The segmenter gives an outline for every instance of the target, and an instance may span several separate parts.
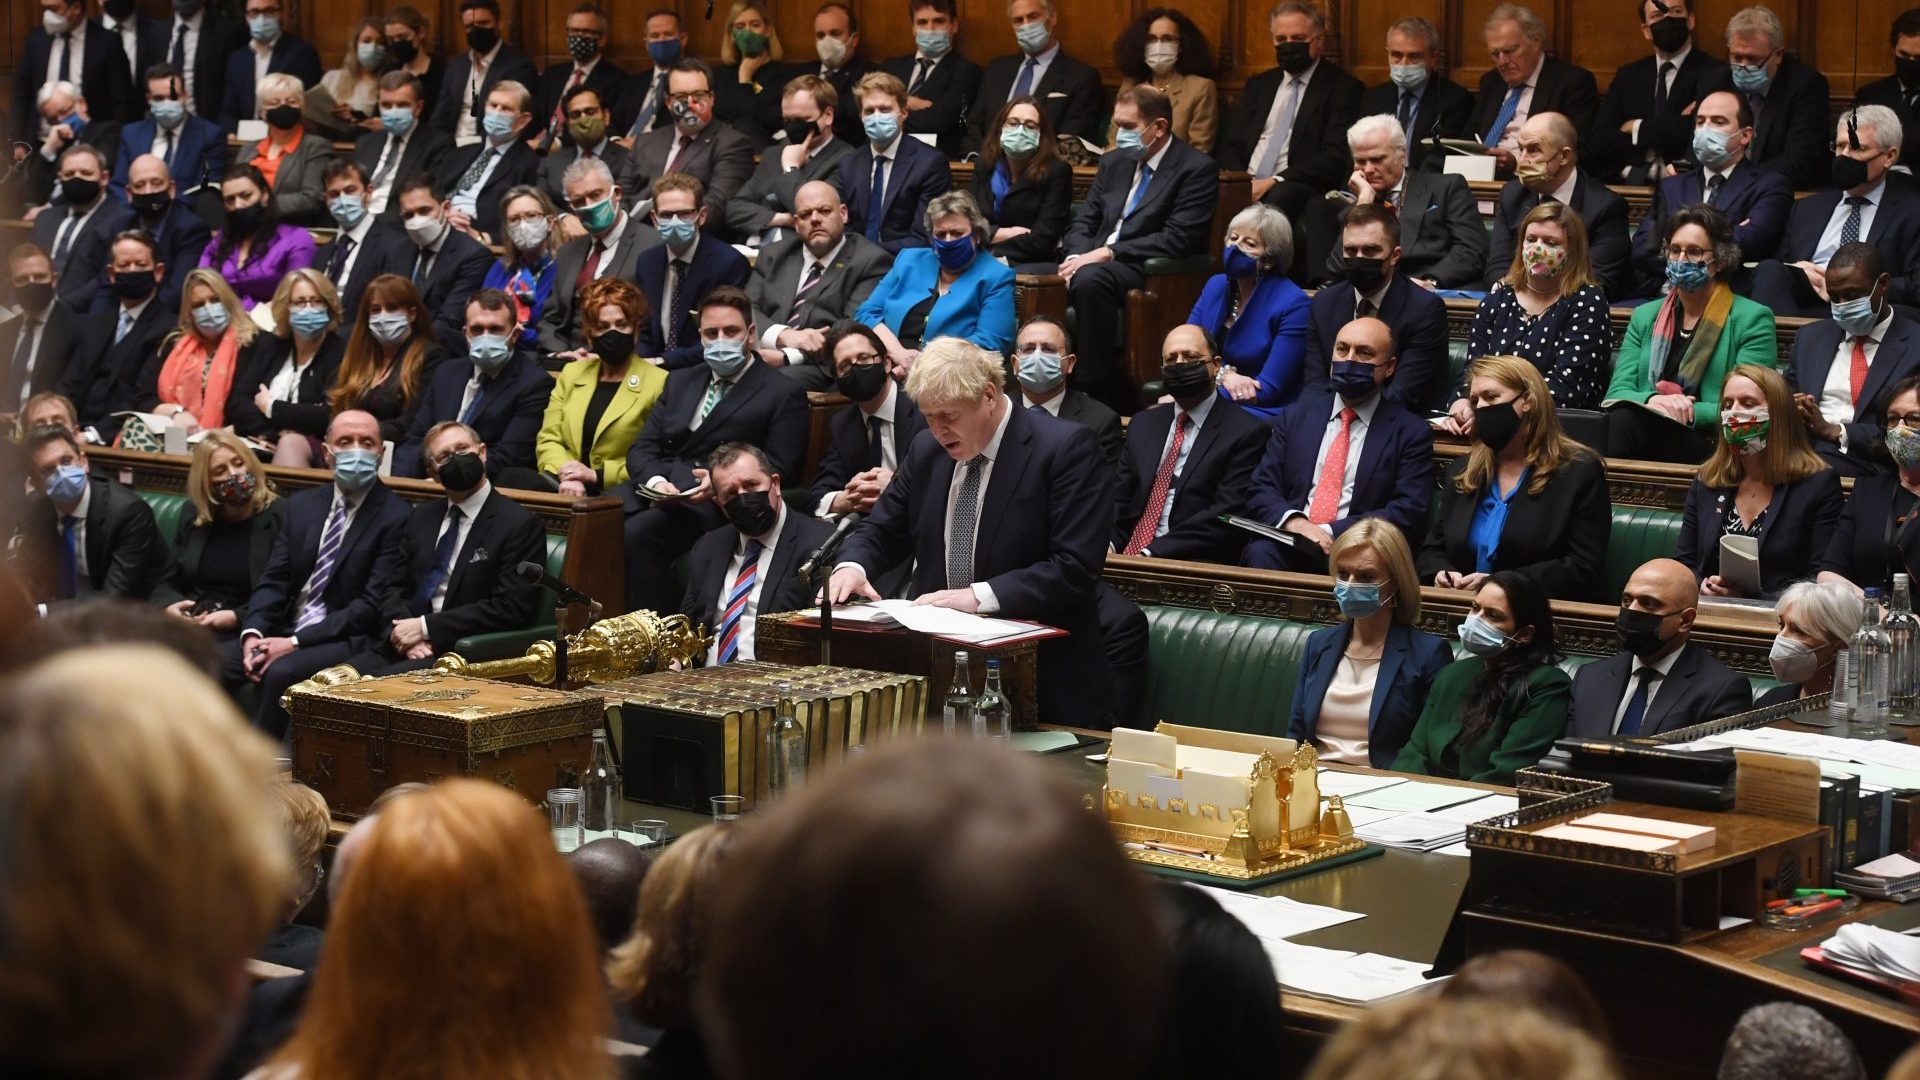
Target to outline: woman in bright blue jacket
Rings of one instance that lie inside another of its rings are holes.
[[[1389,769],[1413,729],[1435,677],[1454,658],[1447,641],[1416,628],[1422,595],[1408,542],[1395,526],[1381,518],[1363,518],[1341,533],[1328,551],[1335,598],[1346,621],[1314,632],[1306,640],[1288,733],[1289,737],[1314,744],[1323,760]]]
[[[1187,321],[1211,333],[1224,361],[1220,380],[1222,392],[1256,415],[1269,419],[1297,397],[1303,382],[1303,367],[1310,327],[1310,299],[1288,276],[1294,248],[1291,229],[1283,213],[1270,206],[1258,203],[1239,212],[1229,223],[1223,255],[1224,273],[1209,278]]]
[[[860,307],[855,320],[874,328],[885,344],[894,368],[901,372],[910,366],[924,342],[945,336],[961,337],[983,348],[1004,354],[1012,349],[1016,330],[1014,271],[985,252],[992,228],[968,191],[952,191],[929,200],[924,216],[934,246],[901,250],[889,272]]]

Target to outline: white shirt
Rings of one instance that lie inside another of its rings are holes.
[[[462,512],[458,520],[453,559],[449,565],[447,574],[439,583],[431,596],[430,605],[432,613],[440,613],[454,570],[459,564],[474,521],[492,491],[491,485],[484,477],[478,489],[457,504]],[[436,533],[436,548],[445,535],[447,526],[443,516],[442,525]],[[428,633],[427,616],[421,616],[420,629],[423,635]]]
[[[1038,54],[1032,54],[1022,60],[1022,69],[1030,61],[1033,65],[1031,80],[1029,86],[1029,94],[1042,99],[1039,88],[1052,61],[1060,54],[1061,45],[1056,39],[1047,49]],[[1020,68],[1016,68],[1014,82],[1010,84],[1008,101],[1013,99],[1012,89],[1018,85]]]
[[[157,289],[155,293],[150,293],[148,297],[131,305],[123,305],[120,310],[125,313],[129,326],[137,322],[145,310],[157,294]],[[120,317],[120,312],[116,312],[114,317],[116,321],[116,333],[118,321]]]
[[[90,571],[87,558],[86,531],[87,516],[91,498],[91,478],[89,478],[79,501],[70,514],[63,514],[55,507],[56,541],[63,532],[63,519],[68,516],[74,517],[74,537],[77,578],[83,592],[91,590],[88,582]]]
[[[1842,192],[1842,198],[1836,203],[1813,255],[1812,261],[1823,269],[1840,245],[1840,239],[1845,222],[1852,208],[1846,203],[1850,193]],[[1867,240],[1878,207],[1885,196],[1886,181],[1884,177],[1863,195],[1867,202],[1860,207],[1861,213],[1858,235],[1859,241]]]
[[[1350,516],[1359,463],[1362,457],[1366,436],[1381,399],[1380,393],[1376,392],[1359,405],[1349,405],[1344,398],[1335,395],[1329,418],[1316,454],[1313,484],[1308,493],[1306,507],[1311,508],[1319,485],[1319,478],[1340,427],[1339,415],[1344,409],[1352,408],[1356,415],[1349,430],[1349,442],[1341,490],[1335,512],[1336,521]],[[1275,526],[1283,526],[1292,517],[1306,517],[1306,510],[1288,510]]]
[[[1647,734],[1646,717],[1651,711],[1656,696],[1668,681],[1667,677],[1684,648],[1683,644],[1655,662],[1648,663],[1633,655],[1626,687],[1614,715],[1610,734],[1617,734],[1628,703],[1633,695],[1639,672],[1642,668],[1652,668],[1660,672],[1661,677],[1649,682],[1640,733]]]
[[[81,97],[91,96],[90,92],[95,89],[84,85],[85,34],[88,27],[87,21],[83,19],[72,24],[68,35],[52,37],[46,77],[42,86],[50,86],[62,81],[61,71],[68,49],[72,49],[71,83],[81,90]]]
[[[454,193],[450,200],[451,209],[462,211],[472,216],[476,211],[478,197],[485,188],[492,173],[497,170],[512,144],[511,138],[507,143],[494,145],[489,138],[480,149],[480,156],[485,157],[491,149],[495,152],[472,184]]]
[[[802,245],[803,262],[800,275],[796,282],[796,293],[799,285],[805,283],[816,265],[821,267],[822,276],[845,247],[847,241],[844,234],[838,244],[823,257],[815,257],[810,249]],[[776,340],[779,334],[790,328],[788,324],[777,323],[767,329],[760,341],[761,346],[767,348],[777,347]],[[804,353],[794,348],[782,349],[790,363],[804,363]]]
[[[1558,202],[1571,206],[1579,176],[1579,171],[1577,167],[1570,170],[1565,180],[1548,195]]]
[[[1290,92],[1303,100],[1312,76],[1317,70],[1320,61],[1316,61],[1298,75],[1283,75],[1281,84],[1277,89],[1260,137],[1257,141],[1249,158],[1249,165],[1256,168],[1265,158],[1270,140],[1275,137],[1289,97],[1289,87],[1296,82],[1299,86]],[[1291,145],[1281,147],[1272,172],[1276,176],[1286,171]],[[1299,122],[1297,103],[1294,124]],[[1291,127],[1287,133],[1289,145],[1291,141]]]
[[[254,81],[255,85],[268,74],[272,56],[274,42],[262,42],[250,39],[249,46],[253,53]],[[279,40],[276,35],[275,41]]]
[[[787,517],[787,508],[783,500],[771,530],[763,536],[751,538],[759,541],[763,547],[756,561],[755,582],[746,599],[746,606],[739,623],[736,659],[753,661],[756,619],[760,601],[769,573],[769,566]],[[723,624],[727,603],[735,582],[744,566],[748,538],[743,534],[737,538],[733,555],[722,578],[710,625],[717,628]],[[719,664],[720,637],[716,631],[714,641],[707,653],[706,662],[709,667]]]
[[[331,518],[336,509],[344,504],[345,510],[341,528],[342,546],[350,532],[356,512],[364,502],[366,494],[371,491],[370,487],[357,495],[350,496],[335,486],[327,518]],[[289,610],[289,631],[309,602],[313,578],[311,571],[308,579],[303,583],[294,603]],[[317,543],[325,541],[325,519],[323,519],[321,529],[316,538]],[[314,566],[318,569],[317,550],[316,545],[316,560]],[[297,636],[295,642],[297,648]]]
[[[1023,388],[1023,399],[1025,404],[1029,406],[1038,406],[1055,418],[1059,417],[1065,394],[1064,378],[1061,384],[1055,387],[1052,396],[1044,400],[1035,400],[1026,396]]]
[[[1219,393],[1209,393],[1199,404],[1190,410],[1183,410],[1177,402],[1173,404],[1174,420],[1155,460],[1157,468],[1171,446],[1181,414],[1185,413],[1189,427],[1175,462],[1173,479],[1169,486],[1154,533],[1156,539],[1168,531],[1171,513],[1179,488],[1179,479],[1198,439],[1199,434],[1219,397]],[[1142,554],[1152,554],[1150,548]]]
[[[138,45],[136,21],[134,16],[130,16],[125,20],[117,23],[103,12],[100,18],[102,28],[117,38],[122,51],[126,58],[128,68],[136,83],[145,88],[143,74],[138,67],[137,53]]]
[[[358,259],[365,248],[365,240],[374,222],[374,214],[370,209],[354,228],[337,236],[335,242],[339,243],[344,239],[351,239],[352,245],[336,285],[343,286],[350,279]]]
[[[1820,392],[1819,407],[1823,418],[1830,423],[1841,425],[1840,451],[1847,452],[1846,424],[1854,422],[1857,409],[1852,397],[1851,374],[1853,338],[1843,332]],[[1890,326],[1893,310],[1890,303],[1887,310],[1862,341],[1864,356],[1870,372],[1880,344]]]
[[[1127,216],[1125,212],[1141,185],[1144,174],[1141,166],[1136,166],[1133,180],[1121,205],[1122,214],[1116,219],[1115,227],[1103,242],[1109,246],[1116,242],[1123,227]],[[1142,164],[1157,174],[1165,155],[1171,147],[1173,139],[1169,137],[1155,153]]]
[[[863,417],[863,428],[869,418],[877,418],[882,424],[880,434],[882,466],[891,472],[897,470],[897,457],[894,422],[896,404],[900,391],[895,381],[889,378],[879,406]],[[838,517],[830,511],[833,499],[830,495],[821,500],[815,511],[816,517],[825,519]]]
[[[468,85],[463,100],[463,107],[457,110],[455,133],[456,139],[470,140],[478,136],[482,130],[474,115],[476,102],[481,102],[480,90],[485,84],[488,72],[504,42],[504,35],[493,49],[483,56],[475,55],[469,49],[469,58],[471,65]]]
[[[33,395],[32,384],[32,375],[37,365],[37,357],[43,346],[46,332],[46,321],[52,310],[51,306],[37,316],[22,309],[18,316],[22,321],[15,344],[17,350],[20,339],[29,342],[25,368],[22,372],[19,407],[24,408],[25,402]],[[14,355],[0,356],[0,365],[11,365],[14,361]]]
[[[991,480],[994,464],[1012,414],[1013,402],[1008,398],[992,438],[981,452],[986,460],[979,466],[980,478],[974,515],[976,524],[975,553],[977,567],[977,530],[980,514]],[[964,462],[956,462],[951,484],[947,493],[945,513],[943,519],[943,563],[944,567],[945,539],[951,537],[955,510],[965,478],[963,472],[967,467]],[[1000,609],[997,598],[988,583],[977,581],[970,585],[977,602],[978,614],[995,614]]]
[[[290,350],[267,385],[270,394],[275,401],[298,403],[300,377],[312,364],[319,354],[318,348],[305,364],[298,363],[297,348]]]
[[[370,215],[377,215],[386,211],[394,185],[400,177],[399,163],[403,156],[412,132],[410,129],[406,136],[388,135],[380,157],[376,161],[374,168],[368,174],[370,184],[373,177],[378,176],[383,165],[389,169],[383,181],[369,189],[369,201],[368,206]]]
[[[1524,82],[1514,115],[1508,126],[1501,134],[1497,144],[1498,148],[1513,152],[1517,150],[1517,136],[1519,130],[1531,113],[1531,103],[1545,60],[1545,53]],[[1505,93],[1511,93],[1513,88],[1509,86],[1503,93],[1503,102]]]
[[[181,16],[177,14],[169,26],[164,53],[159,60],[171,63],[174,41],[179,35],[182,25],[187,29],[182,45],[185,62],[183,74],[185,97],[185,107],[189,112],[199,115],[195,102],[197,52],[205,8],[203,7],[191,16]],[[136,86],[144,87],[143,72],[135,72]]]

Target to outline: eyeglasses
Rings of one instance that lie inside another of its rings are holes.
[[[1712,252],[1706,249],[1691,247],[1668,246],[1666,253],[1669,259],[1682,259],[1693,262],[1703,262],[1711,257]]]
[[[675,93],[669,94],[668,100],[670,104],[705,103],[712,100],[713,94],[709,91],[695,91],[697,92]]]
[[[882,358],[877,354],[870,352],[857,353],[848,359],[850,366],[869,366],[879,363]]]
[[[1887,428],[1901,427],[1913,430],[1920,430],[1920,413],[1913,413],[1909,414],[1888,414],[1887,423]]]

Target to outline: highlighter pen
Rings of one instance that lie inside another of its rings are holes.
[[[1809,918],[1841,907],[1844,902],[1839,899],[1831,899],[1824,902],[1798,907],[1791,907],[1784,909],[1784,914],[1793,917]]]
[[[1798,901],[1791,898],[1782,898],[1770,901],[1766,905],[1766,909],[1770,911],[1776,911],[1782,908],[1798,905]]]
[[[1844,898],[1850,895],[1847,890],[1835,888],[1801,888],[1794,890],[1794,898],[1799,898],[1820,896],[1836,898]]]

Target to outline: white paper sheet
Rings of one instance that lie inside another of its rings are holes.
[[[1478,799],[1430,812],[1427,816],[1440,820],[1471,824],[1517,811],[1519,803],[1516,796],[1490,794]]]
[[[1462,823],[1442,819],[1430,814],[1408,813],[1364,826],[1356,826],[1355,833],[1360,839],[1389,846],[1417,848],[1427,850],[1463,841],[1466,826]]]
[[[1047,633],[1045,629],[1011,621],[995,619],[932,605],[918,605],[908,600],[891,599],[836,607],[834,617],[839,622],[896,625],[918,632],[978,643],[1016,639],[1023,635]],[[811,609],[804,614],[818,615],[817,609]]]
[[[1283,941],[1288,938],[1364,918],[1364,914],[1343,911],[1335,908],[1302,903],[1283,897],[1269,897],[1192,884],[1214,898],[1224,910],[1239,920],[1264,941]]]
[[[1480,798],[1487,793],[1481,789],[1410,781],[1405,783],[1362,793],[1349,799],[1348,803],[1415,813],[1424,813]]]
[[[1285,990],[1321,999],[1357,1005],[1371,1004],[1438,984],[1445,980],[1427,980],[1423,973],[1431,966],[1372,953],[1359,954],[1282,943],[1268,944],[1268,957],[1274,964],[1277,978]]]
[[[1864,923],[1853,923],[1840,926],[1834,936],[1821,944],[1826,956],[1834,961],[1871,972],[1907,980],[1920,980],[1920,939]]]
[[[1318,791],[1322,798],[1336,794],[1346,798],[1406,782],[1406,778],[1402,776],[1364,774],[1343,772],[1322,768],[1318,773]]]

